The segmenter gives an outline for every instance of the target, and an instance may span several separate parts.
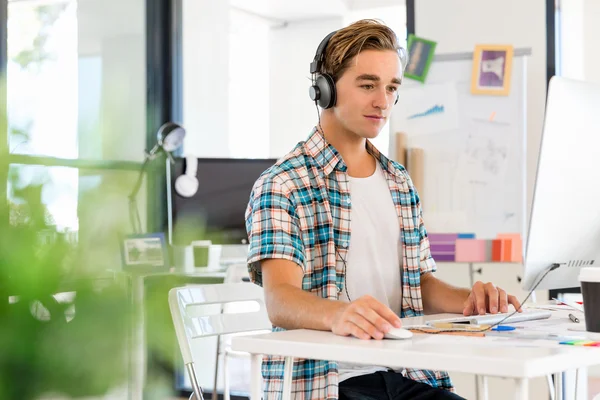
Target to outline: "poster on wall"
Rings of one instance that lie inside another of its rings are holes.
[[[512,45],[477,45],[474,52],[472,69],[471,90],[471,94],[488,95],[508,96],[510,92],[512,62],[514,50]]]
[[[416,86],[404,87],[400,89],[399,103],[397,107],[398,116],[402,123],[401,130],[411,135],[422,135],[455,130],[459,127],[458,94],[456,86],[452,81],[448,83],[420,85]],[[405,99],[410,99],[410,101],[405,101]]]

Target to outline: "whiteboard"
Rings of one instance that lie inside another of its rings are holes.
[[[425,224],[429,232],[473,232],[480,238],[494,238],[499,233],[521,233],[524,238],[526,221],[526,115],[526,64],[530,49],[515,49],[512,68],[512,80],[510,94],[506,96],[474,95],[470,93],[472,62],[473,53],[447,54],[439,55],[434,58],[425,84],[405,78],[399,92],[400,98],[390,117],[390,149],[395,149],[395,132],[405,132],[408,136],[407,147],[415,147],[424,149],[424,179],[423,188],[418,188],[423,210]]]

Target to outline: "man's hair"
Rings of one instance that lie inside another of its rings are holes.
[[[378,20],[370,19],[364,19],[355,22],[346,27],[339,30],[330,38],[326,49],[321,73],[328,73],[336,83],[349,66],[350,61],[363,50],[391,50],[398,53],[402,66],[403,72],[408,60],[407,51],[399,45],[397,37],[393,30]]]

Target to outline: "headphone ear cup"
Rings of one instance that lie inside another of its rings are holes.
[[[199,185],[198,180],[196,176],[198,167],[198,161],[196,157],[192,156],[187,156],[185,159],[185,166],[183,174],[178,177],[175,181],[174,187],[176,192],[180,195],[184,197],[191,197],[197,192]]]
[[[335,106],[336,102],[336,93],[335,84],[332,77],[327,74],[318,74],[315,85],[318,87],[319,92],[319,96],[318,103],[323,109],[327,109]]]
[[[184,174],[178,177],[175,182],[175,189],[180,196],[188,198],[194,196],[198,189],[199,184],[198,180],[194,177],[189,176]]]

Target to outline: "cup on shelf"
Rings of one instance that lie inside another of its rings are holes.
[[[209,240],[198,240],[191,243],[193,248],[194,262],[195,267],[199,268],[220,269],[221,267],[221,259],[222,245],[215,245]]]

